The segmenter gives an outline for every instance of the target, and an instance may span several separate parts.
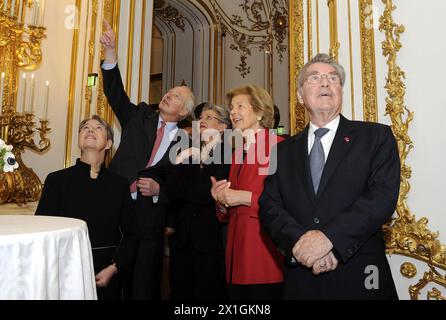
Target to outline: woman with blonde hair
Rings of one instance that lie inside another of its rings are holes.
[[[263,89],[254,85],[247,85],[235,89],[227,93],[227,98],[230,103],[230,114],[234,130],[240,131],[244,139],[243,147],[235,150],[232,160],[229,177],[229,181],[212,178],[213,184],[211,193],[218,204],[221,218],[229,220],[226,250],[226,279],[229,286],[229,298],[234,299],[262,300],[267,299],[280,299],[282,295],[282,288],[283,276],[282,272],[283,258],[272,242],[260,226],[258,200],[263,190],[263,183],[269,171],[270,153],[275,144],[283,139],[269,132],[273,125],[273,103],[269,94]]]

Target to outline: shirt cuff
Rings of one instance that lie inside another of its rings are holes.
[[[116,67],[117,65],[117,63],[103,63],[101,66],[102,69],[105,70],[110,70]]]

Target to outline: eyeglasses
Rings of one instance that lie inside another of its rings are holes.
[[[201,121],[205,120],[206,121],[210,121],[214,119],[220,122],[224,122],[222,120],[216,117],[209,115],[203,118],[201,117],[198,119]]]
[[[336,85],[340,84],[341,80],[338,74],[334,73],[322,74],[316,73],[308,76],[306,79],[310,84],[317,84],[321,82],[324,77],[327,78],[328,82],[331,84],[336,84]]]

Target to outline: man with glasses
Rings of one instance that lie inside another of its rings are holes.
[[[266,179],[264,191],[259,201],[261,224],[286,256],[284,299],[398,299],[385,251],[385,245],[381,228],[393,215],[398,199],[400,179],[400,163],[397,145],[390,127],[381,124],[350,121],[340,115],[343,99],[343,86],[345,82],[344,68],[326,54],[319,54],[301,69],[298,79],[298,99],[307,108],[310,122],[304,132],[278,145],[278,167],[276,173]]]

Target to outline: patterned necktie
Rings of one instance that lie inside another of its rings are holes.
[[[321,178],[325,163],[325,156],[322,144],[321,139],[325,134],[329,132],[329,129],[325,128],[319,128],[314,132],[315,140],[309,156],[310,164],[311,175],[313,183],[315,194],[317,194]]]
[[[158,129],[157,131],[156,138],[151,154],[150,158],[146,166],[146,168],[151,166],[155,157],[156,154],[161,144],[163,138],[166,125],[166,122],[162,121],[161,120],[161,125]],[[130,189],[131,193],[133,193],[137,191],[137,182],[138,178],[131,184]]]

